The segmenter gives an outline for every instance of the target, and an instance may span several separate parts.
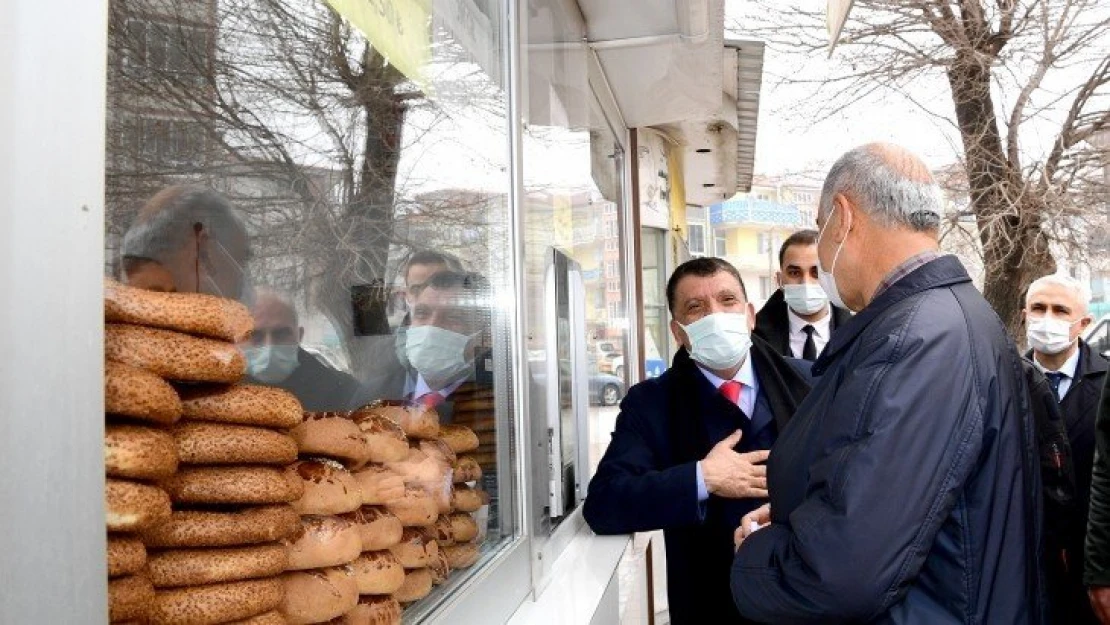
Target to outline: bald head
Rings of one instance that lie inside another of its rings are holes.
[[[871,143],[856,148],[846,153],[832,166],[823,186],[819,214],[823,218],[831,211],[835,197],[841,194],[863,211],[873,222],[884,228],[903,228],[918,232],[935,234],[938,230],[942,211],[942,198],[940,190],[924,162],[911,152],[897,145],[885,143]]]
[[[303,331],[299,326],[295,307],[287,296],[271,288],[261,287],[254,291],[250,304],[251,313],[256,325],[250,341],[257,346],[272,344],[296,344],[300,342]]]

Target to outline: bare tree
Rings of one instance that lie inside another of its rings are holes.
[[[295,0],[114,0],[110,5],[110,148],[108,173],[110,238],[121,236],[133,217],[134,207],[160,186],[183,180],[204,180],[229,194],[252,225],[253,270],[290,291],[302,293],[326,313],[348,342],[359,332],[385,331],[384,306],[390,280],[387,271],[401,248],[428,245],[430,241],[407,241],[393,226],[410,214],[437,210],[440,228],[470,219],[481,198],[439,199],[434,206],[421,206],[404,187],[420,181],[398,180],[398,166],[405,148],[418,144],[448,118],[442,108],[384,58],[376,48],[323,3],[306,3]],[[468,108],[486,110],[493,123],[504,118],[499,88],[473,63],[463,62],[465,51],[448,39],[439,38],[428,71],[445,77],[438,85],[441,99],[464,98]]]
[[[1020,341],[1022,296],[1032,280],[1056,269],[1053,250],[1072,255],[1086,253],[1090,221],[1104,221],[1108,189],[1100,169],[1107,150],[1092,146],[1089,139],[1110,125],[1110,9],[1097,0],[856,0],[833,62],[834,70],[818,77],[804,70],[786,80],[812,87],[814,95],[803,104],[816,119],[827,119],[860,102],[873,102],[894,92],[951,127],[959,138],[958,161],[962,163],[970,214],[974,216],[984,268],[984,293],[1014,337]],[[827,45],[823,7],[811,2],[788,6],[768,0],[755,0],[753,9],[733,28],[768,40],[771,49],[803,63],[823,54]]]

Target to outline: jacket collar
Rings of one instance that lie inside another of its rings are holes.
[[[836,330],[824,351],[813,366],[813,374],[817,376],[822,375],[839,353],[852,344],[871,322],[878,318],[887,310],[901,301],[928,290],[964,283],[970,283],[971,279],[958,259],[951,255],[946,255],[924,264],[896,282],[883,292],[865,308]]]
[[[1079,344],[1080,357],[1075,378],[1094,377],[1106,374],[1110,369],[1110,362],[1100,354],[1094,351],[1086,341],[1080,339]]]

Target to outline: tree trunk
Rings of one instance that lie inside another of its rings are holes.
[[[997,312],[1008,332],[1018,345],[1025,345],[1021,313],[1025,292],[1032,280],[1055,270],[1055,263],[1049,251],[1047,238],[1041,228],[1041,216],[1045,207],[1036,195],[1027,192],[1018,163],[1009,163],[1005,154],[991,94],[990,56],[961,51],[947,72],[963,146],[971,205],[976,218],[983,250],[985,275],[984,296]]]

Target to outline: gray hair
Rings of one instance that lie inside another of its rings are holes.
[[[163,262],[171,255],[182,249],[193,235],[195,224],[201,224],[213,238],[223,244],[247,240],[247,230],[235,214],[232,205],[219,193],[211,189],[196,187],[170,187],[158,193],[149,201],[123,238],[120,253],[126,258],[140,258]]]
[[[847,152],[835,162],[825,180],[820,199],[819,215],[827,216],[832,209],[834,196],[842,193],[848,196],[877,223],[886,228],[905,227],[918,232],[934,232],[938,230],[942,213],[942,195],[938,186],[928,173],[915,179],[912,175],[895,167],[888,154],[884,154],[882,148],[873,144],[859,147]],[[914,160],[909,166],[920,165],[920,170],[925,168],[911,155],[904,153]]]
[[[1037,279],[1032,282],[1026,292],[1025,301],[1027,306],[1029,302],[1029,294],[1037,287],[1047,284],[1059,286],[1068,290],[1077,298],[1079,305],[1081,315],[1088,314],[1090,301],[1092,296],[1090,290],[1087,285],[1073,277],[1063,274],[1050,274]]]

